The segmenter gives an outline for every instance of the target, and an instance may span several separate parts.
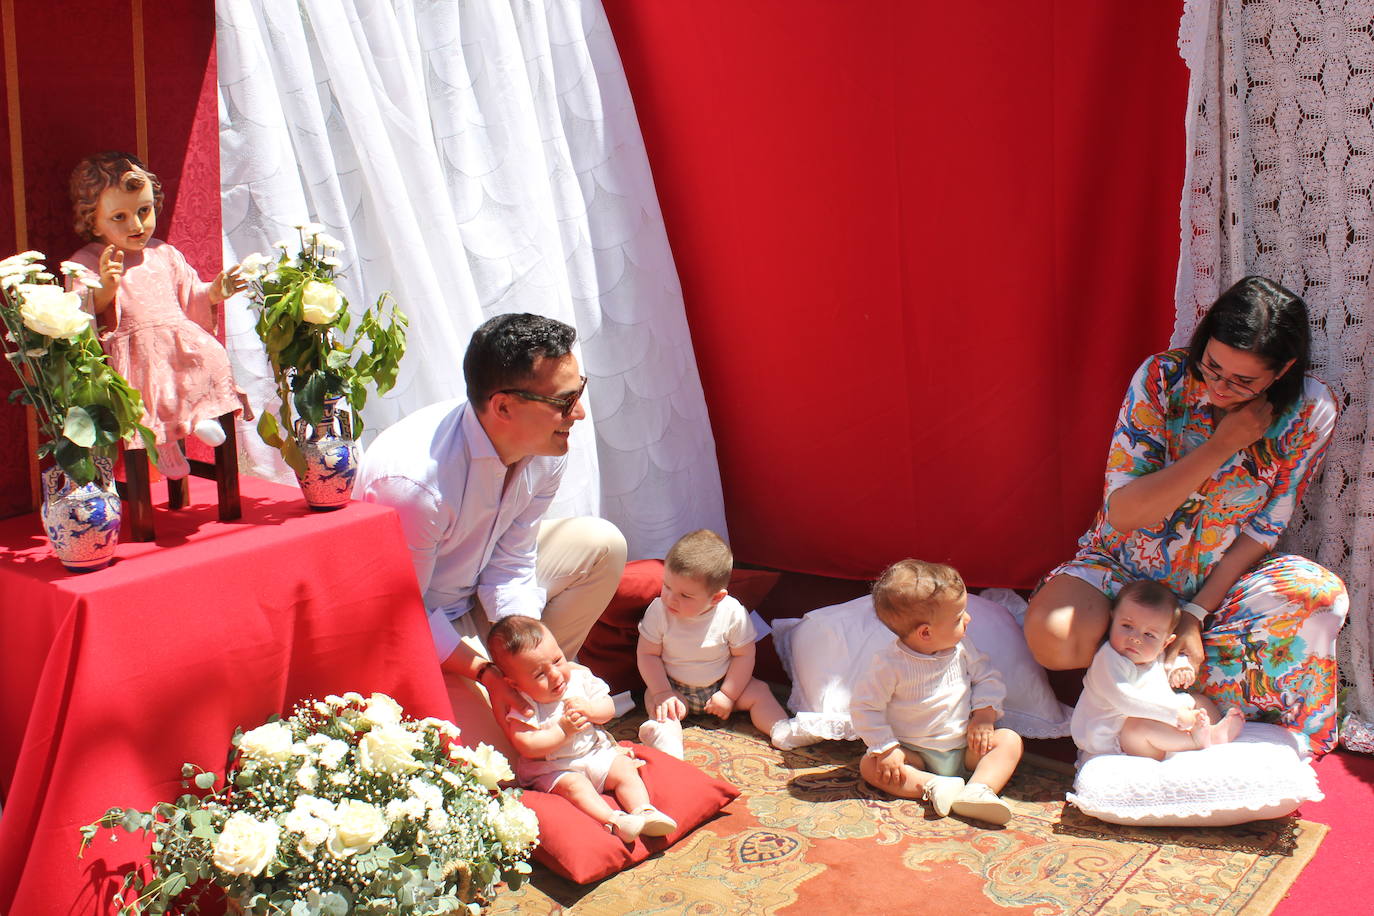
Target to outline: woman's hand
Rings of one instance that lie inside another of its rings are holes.
[[[1194,683],[1204,655],[1201,627],[1201,622],[1191,615],[1184,613],[1175,631],[1176,637],[1166,651],[1165,658],[1165,666],[1169,673],[1169,685],[1177,690],[1185,689]]]
[[[1226,413],[1221,419],[1211,437],[1226,444],[1232,453],[1239,451],[1251,445],[1263,437],[1273,421],[1273,406],[1266,397],[1260,396]]]

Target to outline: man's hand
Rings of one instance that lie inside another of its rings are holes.
[[[515,711],[520,718],[527,719],[533,715],[534,710],[519,692],[512,688],[501,673],[500,669],[493,664],[488,664],[481,669],[478,676],[478,681],[486,690],[495,715],[498,721],[503,721],[510,711]]]
[[[705,704],[704,711],[723,719],[727,718],[733,711],[735,702],[722,691],[717,690]]]

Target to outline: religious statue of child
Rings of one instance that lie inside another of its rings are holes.
[[[135,155],[119,152],[104,152],[81,160],[69,180],[76,233],[90,242],[69,258],[98,274],[102,286],[91,291],[92,310],[101,318],[101,341],[112,367],[141,392],[145,409],[142,423],[156,435],[160,471],[172,480],[186,477],[190,468],[177,442],[190,434],[215,447],[226,438],[217,417],[241,409],[249,419],[252,415],[244,394],[234,383],[227,353],[215,336],[215,306],[247,286],[235,265],[205,284],[175,247],[152,237],[163,201],[161,182]]]

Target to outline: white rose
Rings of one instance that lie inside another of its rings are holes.
[[[420,720],[419,724],[423,727],[435,729],[451,739],[456,739],[460,736],[460,731],[452,722],[434,717],[427,717]]]
[[[383,810],[374,805],[354,799],[346,799],[339,802],[335,814],[335,829],[328,841],[328,849],[340,858],[367,851],[385,836],[388,826]]]
[[[245,756],[264,762],[275,763],[287,761],[294,755],[293,740],[290,729],[280,721],[265,724],[246,733],[242,736],[239,747],[241,753]]]
[[[246,280],[254,280],[263,274],[267,265],[272,263],[276,259],[260,253],[254,253],[245,257],[240,264],[240,273]]]
[[[384,694],[378,693],[373,693],[366,702],[363,712],[363,718],[377,725],[388,724],[399,724],[404,710],[395,700]]]
[[[213,843],[213,864],[224,873],[238,875],[259,875],[273,859],[276,851],[280,829],[276,823],[260,821],[243,812],[238,812],[230,816],[219,836]]]
[[[454,747],[449,750],[454,759],[465,761],[471,765],[473,775],[486,789],[496,789],[500,782],[513,779],[514,775],[506,758],[492,747],[484,743],[475,748]]]
[[[81,309],[81,298],[76,292],[64,292],[59,286],[44,284],[21,284],[17,286],[22,299],[19,311],[24,324],[31,330],[48,337],[73,340],[89,327],[93,317]]]
[[[535,844],[539,838],[539,826],[537,817],[533,811],[512,797],[506,796],[498,808],[494,799],[491,803],[489,813],[496,836],[509,852],[516,853]]]
[[[420,745],[420,738],[399,725],[388,724],[375,727],[363,737],[358,746],[358,762],[364,771],[400,774],[419,768],[421,764],[411,755]]]
[[[305,321],[316,324],[328,324],[334,321],[343,305],[343,297],[333,285],[316,280],[311,280],[305,284],[302,295],[303,317]]]

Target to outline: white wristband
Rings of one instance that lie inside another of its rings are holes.
[[[1197,619],[1200,623],[1204,622],[1206,617],[1210,612],[1206,609],[1195,603],[1191,602],[1184,602],[1181,608],[1183,612],[1192,616]]]

